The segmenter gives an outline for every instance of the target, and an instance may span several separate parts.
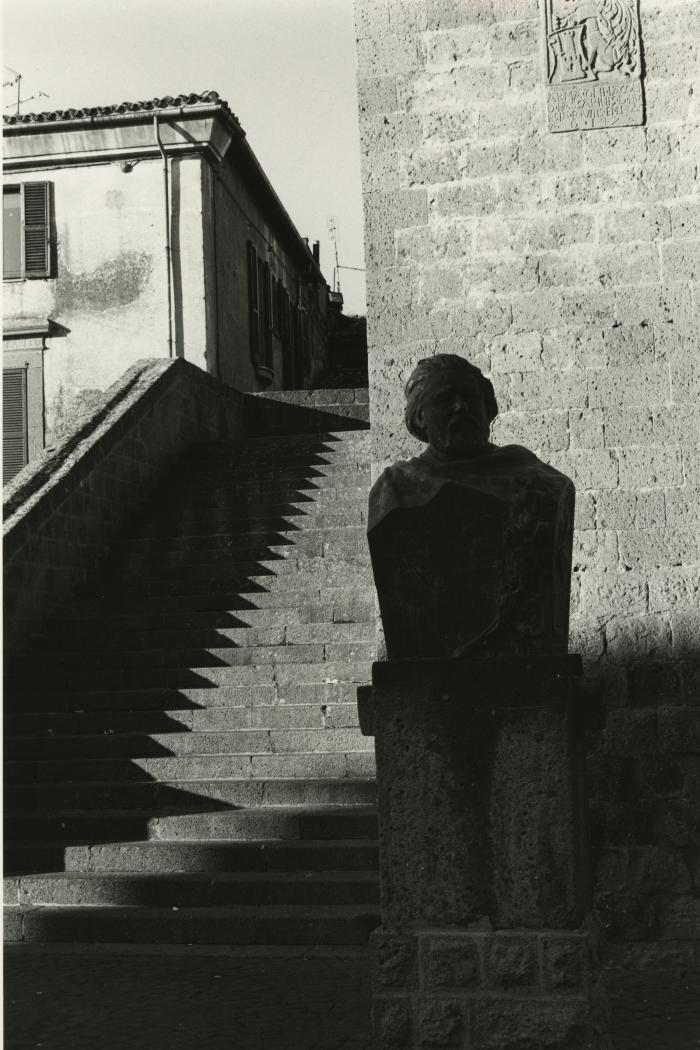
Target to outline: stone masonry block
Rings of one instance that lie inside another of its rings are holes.
[[[589,985],[593,975],[593,958],[591,936],[588,932],[576,933],[565,932],[560,934],[549,934],[542,938],[542,973],[544,989],[559,992],[583,992]]]
[[[432,935],[424,938],[421,948],[421,983],[425,989],[442,989],[454,991],[464,991],[478,985],[481,980],[480,942],[483,938],[471,936],[467,933]]]
[[[421,73],[407,79],[404,88],[407,108],[417,113],[428,113],[440,110],[458,109],[464,105],[464,99],[469,99],[473,105],[483,101],[490,102],[502,98],[508,89],[509,81],[507,65],[498,63],[486,66],[473,64],[453,67],[450,71],[435,73]]]
[[[376,1042],[377,1050],[407,1050],[413,1046],[413,1012],[410,997],[387,998],[375,998],[373,1004],[373,1024]]]
[[[550,409],[565,409],[584,405],[586,397],[586,382],[584,372],[577,370],[544,373],[532,371],[511,374],[510,397],[511,407],[517,411],[540,411]],[[542,381],[547,374],[547,382]]]
[[[666,494],[666,515],[669,526],[673,528],[697,528],[700,532],[700,488],[693,486],[687,486],[683,488],[670,491]]]
[[[428,204],[426,192],[422,190],[400,190],[392,193],[374,192],[365,194],[365,213],[366,239],[368,258],[372,265],[386,266],[392,264],[395,256],[394,239],[397,229],[425,224],[428,217]]]
[[[540,334],[534,332],[520,333],[507,333],[502,342],[492,348],[492,372],[523,372],[541,369],[542,364],[541,355],[542,342]]]
[[[655,708],[619,708],[614,711],[609,711],[606,726],[606,747],[609,752],[618,755],[628,755],[640,752],[654,752],[658,750],[658,720]]]
[[[700,637],[700,613],[696,610],[690,611],[676,611],[671,616],[671,626],[673,641],[673,652],[675,657],[698,657],[698,641]]]
[[[645,285],[620,287],[615,290],[615,312],[618,322],[625,324],[666,324],[687,325],[691,323],[693,315],[692,295],[689,284],[676,281],[660,285]]]
[[[613,662],[626,662],[633,658],[660,660],[670,655],[671,647],[671,633],[669,623],[660,615],[647,614],[643,615],[627,615],[610,618],[605,625],[608,658]]]
[[[583,151],[583,134],[576,132],[556,136],[540,131],[522,139],[519,148],[519,167],[522,172],[529,175],[540,173],[544,171],[562,171],[575,170],[582,167],[584,158]]]
[[[440,144],[450,144],[472,138],[476,135],[479,119],[478,112],[470,110],[428,113],[423,116],[423,144],[428,147]]]
[[[569,442],[566,411],[560,410],[550,410],[543,412],[501,412],[494,422],[492,432],[493,438],[497,444],[521,444],[530,449],[545,453],[566,449]]]
[[[498,193],[495,181],[480,180],[464,182],[454,185],[438,188],[431,196],[431,204],[437,217],[442,218],[460,218],[490,216],[497,206],[498,200]]]
[[[464,63],[475,60],[481,61],[489,46],[493,32],[493,27],[489,22],[450,29],[436,30],[430,33],[427,39],[427,68],[436,71],[446,71]]]
[[[644,575],[630,572],[625,573],[583,574],[581,582],[581,607],[583,611],[608,616],[612,614],[628,615],[633,614],[642,615],[647,613],[646,579]]]
[[[700,211],[696,201],[671,203],[668,208],[674,241],[683,239],[700,240]]]
[[[631,666],[628,671],[630,704],[641,707],[656,706],[663,703],[672,703],[680,700],[682,693],[681,675],[677,667],[666,662],[639,661]]]
[[[698,557],[698,538],[695,530],[648,529],[641,531],[631,531],[623,530],[619,531],[620,556],[621,564],[629,568],[650,569],[684,565],[696,561]]]
[[[588,490],[609,489],[616,488],[618,483],[618,465],[616,453],[601,449],[572,449],[554,454],[551,456],[552,465],[573,479],[577,489]]]
[[[424,60],[421,38],[417,32],[405,32],[394,28],[388,21],[384,23],[378,16],[373,14],[370,21],[364,20],[357,27],[357,55],[359,76],[365,79],[374,78],[400,73],[407,73],[422,67]],[[382,3],[362,5],[367,9],[375,9],[379,12],[386,6]]]
[[[535,18],[530,17],[515,23],[496,23],[493,27],[491,33],[491,41],[493,53],[504,59],[519,58],[530,58],[533,54],[537,54],[539,43],[539,21]]]
[[[588,409],[580,411],[570,411],[569,416],[569,425],[571,445],[573,449],[598,449],[604,446],[604,414],[602,409]]]
[[[539,109],[537,101],[532,99],[524,100],[515,98],[511,95],[504,98],[501,103],[494,105],[490,104],[486,101],[482,101],[478,113],[478,136],[482,139],[489,139],[505,136],[512,136],[516,128],[520,133],[536,131],[539,124]]]
[[[670,706],[659,706],[658,711],[658,726],[659,744],[665,750],[678,753],[689,754],[700,754],[700,708],[696,707]],[[700,622],[700,615],[696,615],[695,620],[695,627],[697,632]]]
[[[689,38],[681,41],[667,42],[656,41],[652,36],[645,44],[644,48],[646,72],[650,78],[664,80],[692,80],[696,71],[698,52],[698,42]]]
[[[587,382],[589,407],[617,408],[644,407],[667,404],[670,398],[670,383],[668,369],[666,365],[639,367],[632,373],[629,369],[613,368],[587,370]]]
[[[556,1050],[579,1047],[593,1050],[605,1045],[593,1038],[587,997],[562,997],[553,1000],[521,999],[512,998],[476,999],[472,1001],[472,1050],[523,1050],[527,1047],[539,1050]]]
[[[370,940],[372,964],[372,980],[374,991],[380,993],[384,990],[408,990],[418,986],[418,955],[416,939],[401,932],[380,927],[371,934]]]
[[[598,492],[596,496],[597,510],[597,522],[599,527],[622,529],[638,529],[661,528],[666,524],[665,499],[664,493],[659,491],[641,492],[633,492],[622,490]]]
[[[538,942],[536,935],[525,935],[504,933],[490,938],[486,950],[486,971],[487,979],[491,985],[502,988],[538,987],[539,983]]]
[[[671,448],[623,448],[618,451],[620,486],[627,489],[646,488],[668,488],[683,485],[683,465],[680,450]]]
[[[644,17],[645,30],[651,35],[652,39],[664,41],[673,40],[681,40],[700,35],[700,0],[677,0],[669,3],[658,2],[650,6]]]
[[[635,241],[648,241],[665,240],[670,237],[671,219],[668,206],[651,204],[644,206],[630,206],[622,208],[607,208],[597,217],[599,243],[622,244]]]
[[[688,241],[676,243],[672,242],[664,244],[661,249],[661,254],[663,277],[664,281],[683,281],[687,280],[696,281],[700,280],[700,240],[696,242]]]
[[[422,122],[416,115],[398,112],[389,114],[375,114],[362,118],[360,125],[361,142],[363,151],[373,154],[384,151],[409,149],[413,148],[422,141]]]
[[[654,611],[664,611],[690,609],[697,607],[700,603],[700,578],[694,566],[689,567],[677,568],[649,574],[649,600],[650,608]]]
[[[420,1046],[426,1048],[433,1048],[462,1047],[464,1043],[465,1022],[462,1003],[456,999],[428,999],[421,1000],[420,1009]]]
[[[636,368],[642,365],[651,365],[657,362],[656,347],[656,332],[651,327],[631,325],[617,325],[604,331],[603,336],[607,352],[608,364],[612,367],[625,367]]]
[[[396,78],[394,74],[375,77],[358,77],[358,108],[361,115],[392,113],[399,109]]]

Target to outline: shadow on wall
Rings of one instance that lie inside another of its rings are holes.
[[[611,653],[610,673],[600,684],[607,702],[606,728],[589,736],[588,766],[596,905],[611,943],[623,945],[632,968],[644,968],[645,942],[657,942],[676,953],[676,961],[691,964],[700,921],[700,646],[686,649],[681,659],[644,659],[615,663]],[[656,962],[663,968],[663,949]]]

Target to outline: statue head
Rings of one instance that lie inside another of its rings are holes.
[[[437,354],[418,363],[406,384],[405,422],[409,433],[428,444],[432,450],[458,458],[475,454],[488,448],[490,424],[499,412],[492,384],[479,369],[460,356],[452,354]]]

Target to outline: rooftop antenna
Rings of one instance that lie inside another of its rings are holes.
[[[25,103],[41,97],[48,99],[51,96],[42,90],[38,90],[36,94],[22,98],[21,95],[21,85],[23,77],[22,73],[15,70],[12,67],[4,66],[4,70],[11,75],[11,79],[3,81],[3,87],[17,86],[17,95],[16,100],[12,103],[3,107],[6,109],[16,108],[16,114],[19,115],[21,111],[21,105]]]
[[[340,292],[339,273],[340,267],[338,257],[337,234],[336,218],[333,215],[327,218],[327,227],[329,240],[333,243],[335,263],[333,274],[333,292]]]

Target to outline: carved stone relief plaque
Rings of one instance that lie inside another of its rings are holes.
[[[549,130],[553,132],[636,125],[644,124],[644,109],[638,0],[542,0],[544,7],[548,118]]]

